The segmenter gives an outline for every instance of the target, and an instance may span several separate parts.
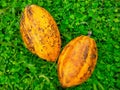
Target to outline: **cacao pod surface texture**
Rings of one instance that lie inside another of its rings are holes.
[[[30,5],[26,7],[25,8],[22,15],[20,23],[20,30],[22,37],[23,40],[26,46],[31,52],[48,61],[56,61],[57,57],[59,56],[61,44],[60,34],[56,23],[55,21],[48,11],[43,8],[36,5]]]
[[[93,39],[88,36],[80,35],[82,36],[77,37],[69,42],[64,48],[59,57],[58,62],[58,77],[63,88],[64,87],[70,87],[78,85],[86,81],[91,75],[95,67],[97,60],[97,56],[98,58],[96,43]]]

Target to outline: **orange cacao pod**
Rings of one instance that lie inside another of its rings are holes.
[[[29,5],[31,6],[27,6],[23,12],[20,23],[20,31],[24,42],[28,49],[33,53],[34,53],[40,57],[47,60],[48,61],[56,61],[56,60],[58,56],[60,51],[61,43],[60,35],[57,25],[55,21],[48,11],[43,8],[36,5]]]
[[[93,39],[88,36],[87,36],[81,35],[83,36],[80,36],[70,41],[65,47],[61,53],[59,57],[58,64],[58,75],[60,82],[63,88],[64,87],[69,87],[78,85],[86,81],[91,75],[95,67],[97,60],[98,55],[97,54],[97,50],[96,43]]]

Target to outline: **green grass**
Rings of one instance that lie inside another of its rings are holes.
[[[120,1],[118,0],[24,0],[1,0],[0,3],[0,90],[120,90]],[[41,59],[37,56],[28,51],[23,42],[20,33],[19,26],[21,14],[25,7],[26,6],[31,4],[36,4],[43,7],[47,10],[49,11],[56,21],[59,28],[61,34],[62,44],[62,48],[71,40],[76,37],[82,35],[87,35],[88,31],[92,31],[93,33],[91,37],[94,38],[97,44],[98,50],[98,61],[95,69],[91,77],[84,83],[75,87],[68,88],[64,89],[60,86],[60,84],[58,80],[57,69],[57,63],[48,62]]]

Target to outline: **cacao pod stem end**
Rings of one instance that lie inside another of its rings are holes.
[[[92,31],[89,31],[88,34],[89,38],[92,34]]]

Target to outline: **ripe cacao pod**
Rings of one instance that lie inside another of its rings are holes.
[[[97,60],[97,56],[98,58],[96,43],[93,39],[88,36],[87,36],[82,35],[70,41],[65,47],[61,53],[59,57],[58,64],[58,77],[63,88],[64,87],[69,87],[78,85],[86,81],[91,75],[95,67]]]
[[[27,47],[31,52],[36,54],[40,57],[47,60],[48,61],[56,61],[56,60],[58,56],[60,51],[61,43],[60,35],[57,25],[55,21],[48,11],[43,8],[36,5],[30,5],[28,6],[27,6],[23,12],[20,23],[20,31],[24,42]]]

